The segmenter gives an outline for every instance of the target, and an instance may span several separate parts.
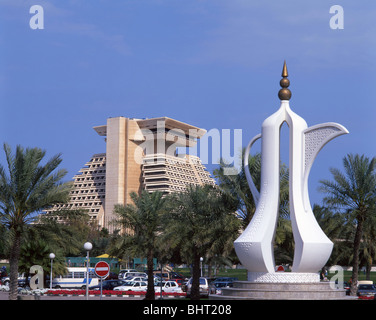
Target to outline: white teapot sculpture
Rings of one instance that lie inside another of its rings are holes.
[[[275,273],[273,242],[279,210],[280,170],[280,128],[285,121],[288,125],[289,129],[289,201],[290,215],[295,245],[292,273],[317,273],[325,264],[329,258],[333,248],[333,244],[321,229],[315,218],[311,208],[308,192],[308,176],[315,158],[324,145],[336,137],[348,133],[347,129],[339,124],[330,122],[308,127],[305,120],[291,110],[289,104],[291,93],[288,87],[290,83],[287,78],[288,74],[285,61],[283,68],[280,84],[282,88],[278,94],[281,101],[280,108],[263,122],[261,132],[250,141],[245,151],[244,164],[247,179],[256,207],[256,211],[249,225],[234,243],[235,249],[241,263],[248,271],[248,280],[252,273],[258,275]],[[254,142],[261,138],[261,177],[260,192],[256,189],[248,168],[248,160],[250,149]]]

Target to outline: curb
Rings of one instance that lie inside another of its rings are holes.
[[[84,297],[87,295],[83,294],[58,294],[41,294],[38,296],[44,296],[63,297]],[[103,294],[104,297],[110,297],[129,298],[141,298],[145,296],[143,295],[135,295],[123,294],[115,295],[107,294]],[[164,294],[163,299],[169,299],[186,298],[186,296],[179,296],[169,295],[165,295]],[[90,294],[89,297],[97,297],[101,295],[94,295]],[[161,297],[158,295],[155,297],[159,299]]]
[[[145,296],[143,295],[103,295],[103,297],[109,297],[114,298],[112,297],[127,298],[141,298]],[[43,296],[62,297],[85,297],[85,295],[67,295],[61,294],[57,295],[51,294],[43,294],[39,296]],[[163,299],[177,299],[186,298],[186,296],[163,296]],[[97,297],[100,295],[89,295],[89,297]],[[158,298],[159,300],[159,295]]]

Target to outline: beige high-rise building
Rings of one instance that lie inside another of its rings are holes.
[[[146,119],[136,119],[120,117],[106,119],[108,124],[94,127],[95,131],[106,139],[106,154],[95,154],[91,159],[74,179],[74,186],[69,203],[62,208],[87,209],[92,219],[97,221],[99,226],[106,227],[111,233],[116,227],[110,222],[117,218],[113,211],[115,204],[128,204],[132,202],[129,194],[133,191],[138,193],[145,189],[151,192],[158,190],[167,193],[184,191],[187,185],[215,184],[209,173],[201,162],[199,158],[191,155],[177,154],[177,148],[193,147],[206,132],[206,130],[166,117]],[[54,211],[59,210],[63,206],[56,206],[46,212],[53,215]]]
[[[79,171],[79,173],[74,176],[73,189],[70,195],[70,199],[68,203],[60,205],[56,205],[49,209],[43,211],[49,215],[49,218],[58,220],[59,222],[64,223],[64,217],[60,216],[54,215],[55,212],[61,210],[85,210],[90,216],[91,222],[96,222],[103,227],[104,215],[106,169],[106,154],[104,153],[93,155],[89,161]]]

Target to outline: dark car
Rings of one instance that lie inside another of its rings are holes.
[[[239,279],[236,277],[220,277],[216,278],[213,282],[215,283],[220,282],[231,282],[236,281]]]
[[[18,287],[26,288],[30,286],[30,277],[31,279],[30,275],[26,280],[26,278],[22,278],[18,279]],[[37,278],[36,283],[38,283],[38,279]]]
[[[222,292],[222,288],[229,288],[233,287],[233,282],[229,281],[225,282],[227,281],[220,282],[222,281],[217,281],[219,282],[213,282],[213,284],[215,287],[215,294],[221,294]]]
[[[358,287],[358,289],[357,294],[359,298],[374,298],[376,294],[376,289],[374,285],[372,284],[360,284]]]
[[[106,278],[104,279],[107,280],[117,280],[118,278],[118,274],[117,274],[114,272],[110,272]]]
[[[123,285],[126,282],[123,280],[105,280],[104,282],[103,280],[102,289],[105,290],[113,290],[115,287]],[[95,286],[90,286],[89,289],[92,290],[100,290],[101,286],[99,282],[99,284]]]
[[[177,282],[179,286],[181,286],[185,284],[186,282],[186,280],[182,279],[173,279],[171,280]]]
[[[170,272],[170,278],[175,280],[177,279],[181,279],[183,280],[187,278],[183,276],[183,275],[176,272]]]

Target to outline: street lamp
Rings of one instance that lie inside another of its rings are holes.
[[[84,245],[84,248],[87,252],[87,264],[86,281],[86,300],[88,300],[88,296],[89,282],[89,253],[93,246],[92,245],[90,242],[86,242]]]
[[[55,258],[55,254],[54,253],[51,253],[50,252],[49,257],[51,261],[51,265],[50,280],[50,289],[52,289],[53,272],[53,259]]]
[[[201,273],[201,277],[203,277],[203,268],[202,270],[203,257],[200,257]]]

